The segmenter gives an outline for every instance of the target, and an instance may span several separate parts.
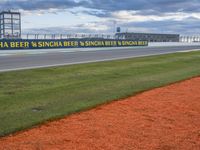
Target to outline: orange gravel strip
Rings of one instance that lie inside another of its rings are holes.
[[[121,101],[113,102],[79,114],[72,115],[63,119],[45,124],[39,127],[22,132],[12,136],[0,139],[0,150],[79,150],[200,150],[200,77],[199,77],[165,87],[145,92],[136,96],[131,97]]]

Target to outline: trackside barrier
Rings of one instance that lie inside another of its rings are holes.
[[[9,50],[16,49],[42,49],[61,48],[83,48],[102,47],[124,47],[143,46],[148,46],[148,42],[146,41],[140,41],[124,40],[106,39],[70,39],[46,40],[45,39],[41,40],[37,40],[15,39],[3,39],[1,40],[0,41],[0,50],[6,50],[11,49]]]

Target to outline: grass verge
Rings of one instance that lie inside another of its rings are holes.
[[[113,100],[127,97],[143,91],[162,86],[178,81],[200,75],[200,52],[179,53],[163,55],[129,59],[114,61],[94,63],[76,65],[38,69],[0,73],[0,136],[4,136],[14,132],[32,127],[45,121],[63,117],[63,116],[91,108],[101,104],[109,102]]]

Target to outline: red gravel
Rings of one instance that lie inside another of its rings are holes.
[[[94,150],[152,150],[200,150],[200,77],[175,84],[145,92],[136,96],[131,97],[124,100],[113,102],[79,114],[72,115],[63,119],[45,124],[39,127],[22,132],[15,135],[0,139],[0,150],[65,150]]]

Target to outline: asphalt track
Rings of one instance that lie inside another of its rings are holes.
[[[165,54],[171,53],[188,51],[195,50],[200,50],[200,46],[175,46],[171,47],[154,47],[132,48],[111,48],[99,50],[100,49],[86,49],[74,50],[73,52],[73,49],[67,50],[65,49],[54,51],[53,50],[49,51],[43,52],[39,50],[34,53],[28,53],[28,51],[24,51],[24,53],[17,53],[10,55],[0,55],[0,72],[4,72],[17,70],[21,70],[46,67],[57,66],[85,63],[94,62],[113,60],[128,58],[132,58],[136,57],[147,56]]]

